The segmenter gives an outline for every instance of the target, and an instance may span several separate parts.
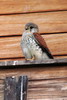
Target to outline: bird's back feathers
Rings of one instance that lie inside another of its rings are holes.
[[[37,33],[33,33],[33,34],[35,38],[35,40],[40,47],[42,48],[43,52],[48,53],[46,54],[50,57],[49,58],[53,59],[53,57],[50,51],[47,46],[45,41],[41,35]]]

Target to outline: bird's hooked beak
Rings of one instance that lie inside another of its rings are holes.
[[[26,26],[25,31],[30,32],[34,32],[35,28],[31,27],[27,27]]]
[[[28,32],[30,32],[30,28],[29,27],[25,27],[25,31]]]

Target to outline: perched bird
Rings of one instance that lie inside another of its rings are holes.
[[[21,42],[21,47],[26,60],[42,60],[49,59],[53,59],[53,57],[50,52],[47,46],[45,41],[41,35],[37,33],[39,32],[39,30],[37,25],[33,23],[27,23],[25,26],[24,33],[23,31]]]

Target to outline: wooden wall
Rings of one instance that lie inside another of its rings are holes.
[[[21,39],[21,35],[23,32],[24,27],[26,23],[31,22],[32,22],[38,25],[40,30],[39,34],[41,34],[45,40],[50,50],[54,57],[55,58],[67,58],[67,0],[0,0],[0,61],[15,60],[23,60],[24,58],[24,57],[21,50],[20,43]],[[33,68],[31,65],[29,68],[16,68],[16,66],[15,65],[15,69],[6,69],[6,67],[5,65],[5,69],[0,69],[0,100],[3,100],[4,96],[4,80],[6,76],[12,76],[27,75],[29,79],[28,90],[28,97],[27,95],[28,100],[67,100],[67,65],[49,65],[35,66],[34,64]]]
[[[40,33],[46,41],[47,44],[51,52],[55,58],[67,58],[67,0],[35,0],[0,0],[0,47],[0,60],[17,60],[24,59],[24,57],[23,55],[20,47],[21,35],[23,32],[24,27],[26,23],[31,22],[36,23],[39,27],[40,31],[39,35]]]
[[[55,65],[53,66],[42,65],[40,66],[32,66],[35,68],[31,68],[31,66],[28,68],[18,68],[20,67],[13,69],[6,69],[8,70],[4,69],[1,69],[0,72],[0,100],[4,100],[4,82],[5,76],[14,76],[18,77],[20,75],[27,75],[29,79],[28,84],[27,100],[67,100],[67,67],[66,65],[60,66]]]

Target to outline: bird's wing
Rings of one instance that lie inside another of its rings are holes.
[[[41,35],[37,33],[33,33],[33,34],[38,45],[42,48],[43,52],[46,52],[50,59],[51,57],[53,60],[53,55],[52,57],[51,53],[48,48],[45,41]]]

